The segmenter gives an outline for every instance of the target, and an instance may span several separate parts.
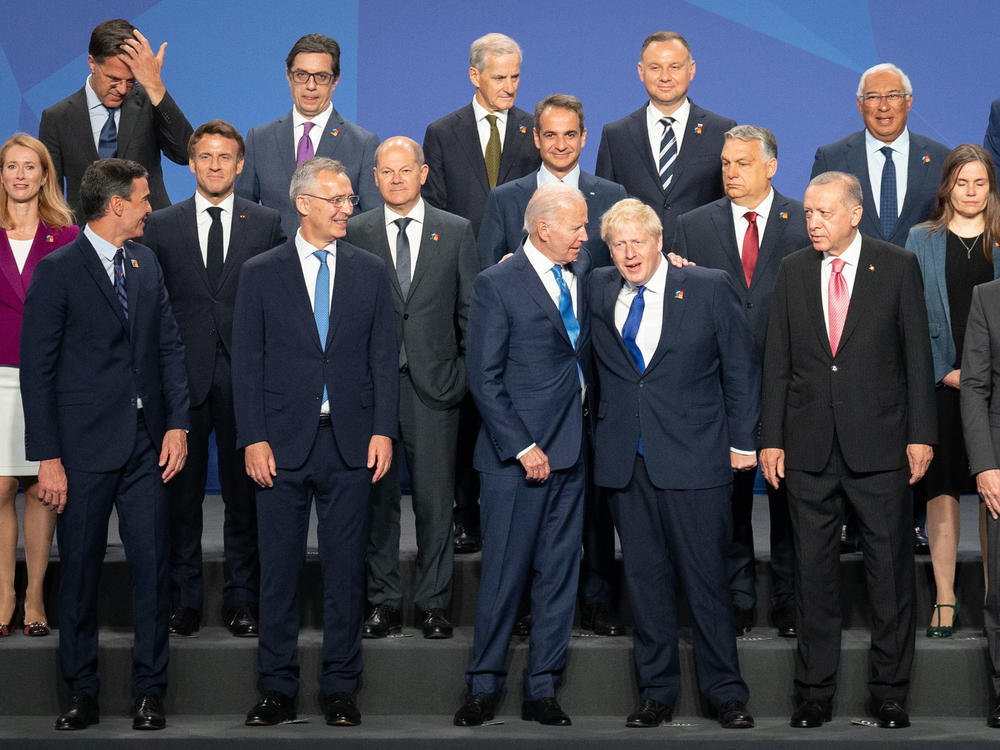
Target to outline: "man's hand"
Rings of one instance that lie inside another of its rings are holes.
[[[748,471],[754,469],[757,464],[756,454],[745,454],[732,450],[730,451],[731,467],[733,471]]]
[[[942,379],[942,383],[946,386],[956,389],[960,388],[960,369],[956,369],[951,371]]]
[[[995,520],[1000,516],[1000,469],[991,469],[980,472],[976,477],[977,489],[980,496],[986,504],[988,511]]]
[[[672,252],[668,252],[667,257],[672,266],[679,268],[687,266],[693,266],[697,264]]]
[[[276,466],[272,451],[267,441],[262,441],[245,446],[245,465],[248,476],[259,486],[263,488],[273,487],[273,479],[276,475]]]
[[[178,473],[184,466],[187,454],[187,433],[182,429],[171,429],[164,434],[158,466],[164,469],[161,480],[166,483]]]
[[[933,457],[933,450],[930,445],[922,444],[908,444],[906,450],[911,476],[908,484],[913,485],[923,477],[926,472]]]
[[[122,51],[120,56],[130,69],[134,78],[146,91],[153,106],[157,106],[164,97],[166,90],[161,78],[161,74],[167,42],[162,43],[157,54],[153,54],[149,41],[139,31],[134,30],[134,39],[127,39],[121,46]]]
[[[519,459],[526,472],[526,479],[543,482],[548,478],[550,471],[547,456],[536,444],[523,455]]]
[[[62,513],[65,507],[67,499],[67,477],[60,458],[41,460],[38,475],[38,499],[47,507],[57,513]]]
[[[375,470],[371,481],[374,484],[384,477],[390,466],[392,458],[392,441],[390,437],[379,435],[373,435],[370,441],[368,452],[367,468]]]
[[[767,482],[776,489],[779,487],[779,481],[785,477],[785,453],[783,449],[771,448],[766,448],[760,451],[760,462],[761,468]]]

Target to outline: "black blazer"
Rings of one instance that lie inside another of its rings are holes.
[[[429,174],[422,192],[425,200],[435,207],[468,219],[472,224],[474,234],[478,235],[483,212],[490,189],[472,103],[430,124],[426,129],[423,145],[425,160],[429,167]],[[508,113],[497,184],[502,184],[537,170],[541,162],[533,137],[533,120],[530,114],[513,106]]]
[[[218,290],[211,289],[199,242],[194,197],[155,212],[148,217],[142,242],[156,254],[162,268],[167,289],[185,348],[191,404],[198,407],[207,396],[212,382],[217,343],[221,341],[227,353],[231,353],[233,313],[241,266],[248,259],[285,241],[278,212],[236,196],[229,244]]]
[[[821,263],[825,255],[809,247],[792,254],[783,260],[773,296],[766,343],[763,378],[762,447],[785,449],[785,468],[818,473],[827,465],[835,433],[844,457],[853,472],[893,471],[907,466],[906,444],[934,444],[938,440],[933,370],[920,270],[915,254],[863,235],[859,263],[837,356],[831,354],[821,299]]]

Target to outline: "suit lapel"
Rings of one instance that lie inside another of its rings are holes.
[[[271,147],[277,158],[270,159],[267,166],[268,170],[279,171],[284,182],[290,184],[292,176],[296,168],[294,133],[294,123],[292,113],[288,112],[283,118],[279,118],[279,125],[273,129],[274,141]],[[320,148],[324,147],[323,138],[320,139]],[[274,179],[278,179],[277,174]]]
[[[142,293],[141,274],[148,272],[144,265],[140,265],[135,258],[134,242],[128,240],[124,246],[123,264],[126,281],[126,293],[128,305],[128,326],[131,341],[135,327],[135,323],[144,300]]]
[[[798,285],[802,292],[807,315],[811,321],[818,339],[825,352],[830,353],[829,335],[823,310],[822,285],[822,263],[824,259],[824,253],[814,252],[806,257],[806,261],[800,269],[802,274]]]
[[[238,197],[234,202],[229,242],[218,286],[220,291],[233,276],[234,269],[240,268],[242,264],[246,259],[243,252],[248,242],[250,229],[247,225],[247,217],[245,211],[241,209],[240,200]],[[205,280],[208,281],[207,270],[202,262],[201,267],[205,273]],[[199,260],[201,260],[200,249],[199,251]]]
[[[571,344],[558,308],[549,295],[537,273],[527,258],[522,246],[509,261],[524,278],[523,290],[535,303],[540,308],[567,343]]]
[[[513,166],[519,159],[519,154],[529,145],[534,148],[533,135],[530,123],[520,112],[512,108],[508,113],[505,131],[504,144],[501,154],[501,161],[498,173],[498,185],[506,182]]]
[[[657,187],[658,191],[662,193],[662,185],[659,178],[657,155],[650,150],[650,142],[646,124],[645,115],[646,107],[644,106],[630,115],[626,125],[629,132],[629,140],[634,144],[637,151],[640,156],[639,161],[644,165],[648,176]]]
[[[457,112],[459,122],[453,134],[459,146],[465,154],[472,172],[480,184],[484,192],[488,192],[490,188],[484,158],[480,144],[477,126],[473,109],[471,103]],[[501,162],[503,159],[503,154],[501,154]]]
[[[81,88],[72,98],[68,119],[70,124],[70,129],[77,141],[77,148],[82,149],[88,161],[97,161],[99,157],[96,144],[93,136],[85,89]]]
[[[758,257],[751,283],[751,288],[759,283],[759,279],[769,277],[766,272],[771,265],[778,262],[779,248],[783,246],[783,236],[788,225],[787,199],[775,191],[770,212],[767,218],[763,239],[760,245]]]
[[[849,173],[856,175],[861,183],[863,198],[863,207],[862,224],[858,229],[873,236],[881,237],[881,230],[878,210],[874,203],[871,187],[871,182],[865,145],[865,131],[861,131],[859,138],[849,139],[847,143],[846,158]]]
[[[712,212],[711,220],[717,234],[719,245],[723,250],[727,266],[726,270],[732,279],[742,288],[747,288],[745,276],[741,261],[733,223],[731,206],[730,201],[727,199],[718,203],[716,207]],[[760,259],[758,259],[758,268],[760,265]]]
[[[897,223],[911,226],[924,218],[912,215],[919,208],[911,197],[916,195],[935,194],[937,188],[938,178],[934,176],[930,160],[925,162],[924,158],[927,153],[927,143],[921,138],[915,137],[911,132],[907,168],[907,187]]]
[[[345,123],[344,119],[339,114],[335,108],[332,110],[325,129],[321,135],[318,145],[315,151],[315,155],[337,159],[342,149],[343,138],[341,137]]]
[[[384,222],[385,218],[384,210],[380,209],[377,211],[373,211],[367,219],[367,226],[362,225],[362,231],[369,240],[366,249],[372,252],[382,259],[387,266],[390,285],[393,293],[401,302],[405,303],[399,283],[393,258],[388,242],[387,230]],[[354,244],[361,244],[354,241],[354,237],[350,238]]]
[[[364,288],[364,282],[357,274],[353,249],[338,241],[337,246],[336,269],[331,303],[330,307],[331,319],[328,331],[327,340],[323,345],[324,352],[328,349],[338,329],[340,320],[343,316],[337,312],[349,309],[353,306],[352,296],[357,289]]]
[[[112,284],[96,251],[90,242],[81,231],[77,247],[80,253],[84,267],[103,296],[124,329],[129,330],[121,305],[118,300]]]
[[[620,353],[631,366],[636,374],[640,374],[634,360],[625,345],[621,335],[618,331],[615,321],[615,306],[624,282],[621,276],[616,272],[608,275],[608,282],[603,286],[600,300],[594,300],[596,314],[601,318],[612,332]]]
[[[25,296],[25,291],[22,276],[18,271],[12,250],[9,243],[6,231],[0,231],[3,240],[0,246],[0,276],[7,281],[18,300],[23,303]],[[32,252],[37,242],[37,234],[32,246]],[[27,270],[27,261],[24,266]],[[38,229],[41,231],[41,224]]]
[[[878,269],[878,264],[873,262],[874,254],[868,242],[863,239],[846,318],[837,351],[843,350],[859,321],[874,314],[868,307],[879,292],[876,284]]]
[[[425,205],[425,214],[422,228],[420,245],[416,263],[413,270],[409,292],[411,298],[416,288],[428,272],[428,268],[434,265],[440,256],[440,243],[443,239],[445,242],[450,241],[451,237],[446,237],[435,231],[436,223],[429,207]]]
[[[178,225],[178,230],[181,235],[179,244],[185,254],[187,260],[210,295],[214,293],[208,278],[204,259],[201,252],[197,226],[197,213],[193,196],[182,205],[183,219]],[[233,243],[231,238],[230,247]]]
[[[131,95],[125,98],[120,108],[117,136],[117,155],[122,159],[126,153],[135,130],[136,122],[141,105],[139,92],[134,91]],[[144,91],[141,96],[145,96]]]
[[[293,308],[291,316],[294,320],[301,320],[309,332],[308,336],[317,348],[323,350],[315,323],[315,316],[311,305],[294,239],[287,241],[282,251],[277,273],[286,289],[289,306]],[[335,290],[340,278],[340,268],[338,267],[335,276]]]
[[[646,371],[655,367],[664,358],[670,339],[681,327],[685,308],[684,290],[687,275],[683,268],[668,267],[666,282],[664,289],[663,312],[662,323],[659,341],[652,357],[646,365]]]

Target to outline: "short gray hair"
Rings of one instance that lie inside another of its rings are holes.
[[[308,193],[314,189],[320,172],[330,172],[334,174],[346,174],[346,170],[343,164],[339,161],[325,157],[315,157],[310,159],[297,168],[292,177],[289,189],[289,195],[293,205],[298,196]]]
[[[858,99],[862,99],[864,92],[864,87],[867,77],[874,74],[882,72],[893,72],[900,76],[903,86],[905,94],[912,96],[912,85],[910,79],[902,70],[892,63],[883,63],[872,66],[861,74],[856,95]]]
[[[845,206],[852,208],[863,204],[863,195],[860,182],[856,176],[845,172],[829,171],[820,174],[810,180],[808,187],[825,185],[839,182],[843,182],[843,201]]]
[[[489,33],[475,40],[470,47],[470,67],[482,72],[486,66],[487,60],[490,56],[516,55],[519,61],[522,59],[522,53],[518,44],[510,37],[500,33]]]
[[[746,141],[757,140],[760,144],[761,154],[764,161],[768,161],[777,158],[777,144],[775,136],[767,127],[748,125],[736,125],[724,134],[725,138]]]
[[[394,146],[401,145],[407,147],[411,152],[418,166],[422,166],[425,162],[422,147],[414,140],[405,136],[394,136],[385,140],[376,148],[375,155],[375,162],[377,166],[380,155],[387,148]]]
[[[526,208],[524,219],[524,229],[529,235],[534,233],[539,221],[555,221],[560,210],[577,202],[585,202],[585,198],[580,190],[562,182],[545,184],[535,191]]]

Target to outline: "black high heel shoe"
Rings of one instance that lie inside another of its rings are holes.
[[[950,638],[954,633],[957,623],[959,615],[959,606],[957,602],[953,605],[947,604],[934,604],[934,612],[938,624],[929,626],[926,631],[927,638]],[[941,609],[948,608],[953,610],[952,626],[944,626],[940,625],[941,617]]]

